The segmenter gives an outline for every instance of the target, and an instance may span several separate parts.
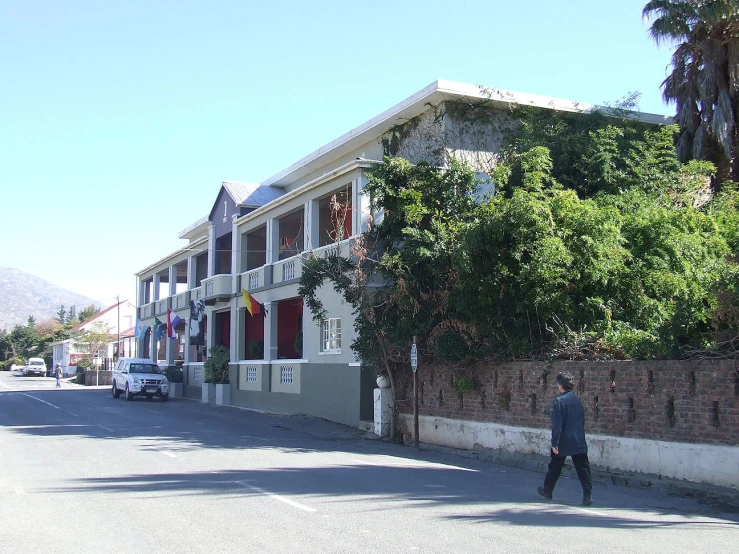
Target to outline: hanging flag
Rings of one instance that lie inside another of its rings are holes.
[[[158,318],[155,318],[154,322],[154,326],[153,326],[155,330],[157,340],[161,340],[164,335],[165,331],[165,324],[161,322]]]
[[[182,320],[177,314],[170,309],[167,309],[167,336],[170,338],[177,338],[177,334],[175,329]]]
[[[134,332],[134,336],[138,339],[143,339],[148,329],[148,326],[144,325],[142,321],[138,319],[137,318]]]
[[[264,318],[267,314],[267,310],[249,294],[246,290],[242,288],[242,293],[247,310],[251,316],[261,313]]]

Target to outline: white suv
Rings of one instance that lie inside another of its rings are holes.
[[[42,358],[37,358],[33,357],[28,359],[26,364],[23,369],[23,375],[25,376],[31,374],[38,375],[43,377],[46,376],[47,368],[45,363]]]
[[[120,358],[114,367],[112,381],[112,396],[117,399],[123,391],[127,400],[132,400],[137,395],[143,395],[149,400],[155,396],[159,396],[162,401],[167,401],[169,397],[169,382],[157,364],[146,358]]]

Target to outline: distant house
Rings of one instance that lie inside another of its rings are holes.
[[[74,339],[68,339],[52,343],[53,368],[60,362],[64,376],[76,373],[78,363],[83,359],[98,356],[103,359],[106,366],[110,365],[117,356],[134,356],[136,352],[136,343],[133,330],[135,322],[136,309],[133,303],[127,300],[123,300],[106,308],[91,318],[74,326],[71,331],[89,331],[95,328],[97,323],[103,325],[113,340],[95,352],[88,352],[84,346],[76,344]]]

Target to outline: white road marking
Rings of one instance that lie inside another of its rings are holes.
[[[101,428],[106,431],[111,432],[111,433],[115,431],[112,429],[99,424],[97,426]]]
[[[393,467],[413,469],[431,468],[448,469],[477,473],[478,470],[445,464],[441,464],[430,462],[416,462],[410,461],[410,463],[388,462],[374,461],[355,459],[351,459],[350,462],[366,465],[381,467]]]
[[[14,489],[16,493],[16,495],[24,495],[26,494],[24,489],[16,486]]]
[[[426,484],[428,485],[423,485],[423,487],[428,488],[444,488],[447,486],[443,485],[431,484]]]
[[[257,487],[248,484],[242,481],[237,481],[235,482],[243,487],[276,499],[289,505],[308,512],[316,512],[316,509],[302,504],[294,501],[282,496],[278,495]]]
[[[56,409],[60,409],[59,407],[36,397],[26,393],[22,393],[23,395],[36,400],[43,403]]]
[[[160,450],[159,452],[164,455],[174,458],[176,458],[178,457],[174,454],[168,451],[164,450]]]
[[[7,389],[11,390],[11,387],[2,382],[0,382],[0,386],[1,385]]]

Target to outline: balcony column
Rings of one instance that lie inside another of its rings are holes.
[[[151,361],[155,363],[157,362],[158,354],[157,345],[156,330],[152,324],[151,331],[149,339],[150,343],[149,346],[150,346],[149,350],[150,356]]]
[[[312,250],[319,247],[319,201],[311,200],[306,202],[304,207],[305,213],[304,238],[305,250]]]
[[[169,295],[170,297],[175,295],[177,290],[177,266],[173,264],[169,268]]]
[[[273,218],[267,221],[266,228],[266,261],[264,269],[264,286],[271,285],[273,282],[273,265],[279,256],[279,221]]]
[[[240,360],[239,353],[239,332],[241,328],[239,315],[238,302],[236,301],[231,303],[230,310],[230,321],[231,319],[230,328],[230,362],[236,362]]]
[[[278,357],[277,353],[278,349],[277,344],[278,337],[277,304],[276,302],[268,301],[263,304],[267,312],[264,330],[264,360],[276,360]]]
[[[239,287],[240,278],[240,274],[242,271],[242,257],[241,246],[242,238],[238,231],[236,223],[238,217],[236,213],[232,217],[232,257],[231,264],[232,286],[231,288],[233,293],[240,293],[241,291]],[[232,323],[234,320],[232,317]]]
[[[152,297],[150,300],[153,302],[159,300],[159,294],[160,278],[158,272],[153,275],[152,293]]]
[[[196,256],[189,256],[187,260],[187,290],[191,290],[195,287],[197,271],[196,270]]]
[[[354,208],[352,217],[353,219],[353,234],[360,234],[368,230],[371,218],[371,204],[369,195],[364,193],[364,189],[367,179],[363,172],[359,176],[354,182]]]
[[[212,277],[215,273],[215,261],[216,247],[215,228],[211,223],[208,230],[208,270],[207,277]]]

